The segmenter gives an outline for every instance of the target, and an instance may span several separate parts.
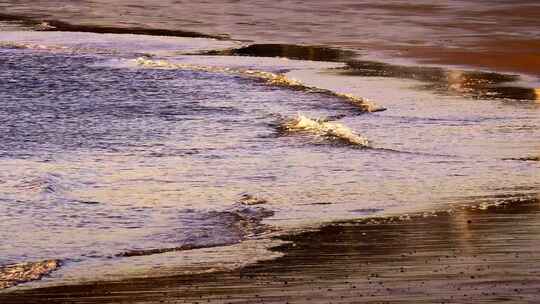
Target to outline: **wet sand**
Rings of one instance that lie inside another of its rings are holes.
[[[393,64],[373,61],[361,60],[351,51],[319,46],[278,44],[254,44],[234,49],[201,52],[197,55],[237,56],[260,57],[276,57],[301,60],[338,62],[346,63],[346,67],[342,69],[332,69],[339,74],[349,76],[372,77],[383,77],[416,80],[426,84],[417,88],[447,94],[480,99],[540,100],[540,96],[536,88],[517,85],[513,83],[521,79],[518,75],[444,68],[440,67],[416,66]]]
[[[408,58],[418,62],[467,66],[483,69],[529,74],[538,77],[540,72],[540,44],[538,32],[540,11],[538,1],[527,0],[511,1],[447,1],[443,3],[395,1],[389,2],[340,0],[336,1],[282,1],[278,2],[228,1],[182,2],[167,0],[158,2],[141,1],[135,5],[130,1],[83,0],[67,4],[63,1],[4,1],[0,6],[10,17],[19,16],[25,20],[45,21],[57,30],[68,30],[122,33],[131,32],[151,34],[199,36],[237,39],[254,43],[275,43],[321,45],[350,48],[386,59],[399,58]]]
[[[497,206],[475,208],[465,207],[450,213],[441,212],[427,216],[414,216],[408,219],[367,220],[332,224],[317,230],[282,237],[291,243],[275,249],[284,253],[283,257],[230,272],[173,277],[145,279],[37,289],[0,294],[0,303],[14,303],[502,303],[536,303],[540,289],[540,199],[537,195],[509,198],[487,198],[487,202],[505,202]]]
[[[321,303],[537,303],[540,292],[540,197],[524,196],[520,198],[485,198],[490,202],[504,200],[504,205],[482,208],[463,208],[451,213],[444,212],[403,220],[372,220],[331,224],[317,230],[281,237],[291,243],[274,250],[284,253],[283,257],[233,271],[185,276],[138,279],[71,286],[50,287],[30,290],[14,289],[0,293],[0,303]],[[422,63],[477,67],[494,71],[508,71],[538,76],[540,69],[540,45],[537,38],[519,34],[530,23],[533,28],[538,16],[533,11],[539,7],[533,4],[519,10],[523,19],[512,21],[511,17],[489,25],[493,18],[515,15],[517,11],[494,10],[484,18],[481,11],[458,12],[462,19],[442,22],[436,17],[441,8],[437,6],[368,5],[352,12],[319,10],[329,16],[331,22],[319,25],[308,22],[284,23],[291,15],[266,14],[273,17],[267,20],[254,13],[241,16],[211,12],[192,16],[195,21],[183,21],[178,8],[157,10],[132,5],[119,20],[117,10],[128,7],[121,4],[108,15],[95,13],[102,19],[79,12],[69,15],[58,11],[35,13],[28,18],[26,9],[12,9],[14,15],[0,15],[0,20],[14,21],[22,20],[23,25],[40,30],[95,32],[217,38],[266,43],[225,51],[222,55],[265,56],[315,60],[348,62],[348,68],[333,72],[349,76],[372,76],[421,80],[427,90],[482,99],[508,99],[538,103],[540,94],[537,88],[525,88],[506,83],[519,79],[514,75],[504,75],[487,72],[466,72],[430,67],[413,67],[369,61],[351,61],[358,53],[337,49],[343,47],[366,53],[383,52],[389,57],[408,57]],[[359,25],[349,20],[370,21],[355,15],[368,9],[393,11],[397,20],[410,20],[409,16],[430,17],[426,24],[416,20],[419,29],[432,29],[426,34],[418,33],[394,40],[395,27],[402,28],[411,24],[386,22],[367,24],[360,34]],[[509,161],[527,161],[534,167],[539,157],[535,155],[506,159]],[[175,15],[178,19],[151,16],[155,13]],[[293,15],[309,20],[303,12],[291,10]],[[185,9],[184,15],[202,11],[197,8]],[[333,21],[336,15],[343,16],[347,22]],[[379,37],[371,37],[374,29],[382,33]],[[506,29],[510,34],[491,34]],[[128,254],[158,253],[143,251]],[[212,20],[213,24],[206,24],[204,20]],[[363,208],[359,213],[371,213]],[[321,20],[319,15],[312,20]]]
[[[431,64],[454,65],[469,66],[482,69],[523,73],[539,77],[540,75],[540,41],[534,40],[517,39],[513,40],[509,39],[503,39],[496,41],[490,41],[483,44],[470,45],[460,48],[420,47],[407,47],[403,48],[397,47],[391,51],[399,51],[401,56],[413,59],[422,64]]]

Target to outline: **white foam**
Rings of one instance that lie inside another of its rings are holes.
[[[162,253],[148,256],[142,256],[107,260],[88,260],[74,264],[67,265],[41,280],[18,286],[13,289],[27,289],[85,283],[109,281],[138,278],[164,277],[171,275],[182,275],[228,271],[245,267],[263,261],[275,259],[280,257],[284,254],[269,249],[287,243],[274,238],[266,237],[265,238],[253,239],[236,244],[228,246]]]
[[[344,93],[339,93],[335,91],[316,86],[308,85],[294,78],[282,73],[277,73],[259,70],[222,66],[214,66],[194,64],[190,62],[180,62],[165,60],[153,60],[139,56],[134,62],[139,66],[150,68],[177,69],[221,73],[237,75],[266,81],[268,84],[273,85],[301,89],[311,92],[324,94],[341,98],[357,107],[364,112],[375,112],[387,110],[380,106],[367,99],[350,94]]]
[[[234,41],[224,41],[215,39],[203,38],[170,37],[127,34],[107,34],[72,32],[47,32],[25,31],[7,31],[5,32],[0,32],[0,46],[5,45],[17,46],[23,48],[41,49],[62,50],[109,51],[117,53],[144,53],[163,56],[194,52],[199,52],[208,50],[225,49],[233,47],[238,47],[240,44]]]
[[[328,122],[318,119],[311,119],[302,115],[298,115],[297,117],[288,121],[284,124],[284,128],[288,131],[306,131],[321,136],[333,139],[338,139],[347,143],[365,147],[369,146],[369,141],[365,138],[356,134],[349,128],[341,124],[332,122]]]

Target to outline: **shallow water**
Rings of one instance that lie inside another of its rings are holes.
[[[394,66],[382,66],[383,74],[371,74],[350,64],[272,58],[181,55],[239,46],[238,42],[196,38],[181,38],[62,32],[0,32],[0,167],[0,265],[54,259],[63,261],[62,269],[44,280],[52,284],[155,274],[221,269],[275,256],[261,251],[275,243],[266,237],[269,233],[315,226],[329,221],[450,209],[460,204],[481,204],[494,197],[504,198],[539,193],[539,163],[519,159],[538,156],[540,114],[534,86],[525,78],[495,74],[475,76],[478,83],[487,79],[520,80],[507,85],[530,93],[531,98],[521,98],[522,94],[484,94],[499,89],[500,82],[479,86],[467,85],[469,72],[441,69],[431,73],[438,77],[408,77],[394,73]],[[381,112],[367,113],[347,96],[369,99],[388,110]],[[282,128],[299,116],[315,122],[316,128]],[[266,203],[248,207],[240,201],[246,194],[259,196]],[[183,249],[204,248],[185,259]],[[163,64],[140,64],[155,59],[163,59]],[[241,247],[244,242],[254,242],[258,245]],[[242,250],[242,262],[234,255]],[[140,60],[145,54],[156,58]],[[218,246],[222,249],[203,249]]]
[[[524,196],[516,199],[510,199],[499,205],[482,208],[461,208],[450,214],[443,212],[430,216],[419,216],[406,220],[389,219],[369,220],[332,224],[320,229],[283,237],[292,242],[275,249],[284,253],[282,257],[228,272],[126,280],[16,291],[0,295],[0,300],[5,304],[36,303],[154,303],[158,302],[217,303],[285,303],[449,303],[536,303],[540,286],[540,255],[537,249],[540,242],[539,226],[540,212],[538,197]]]

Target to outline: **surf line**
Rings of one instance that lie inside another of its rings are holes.
[[[313,119],[299,114],[297,117],[285,121],[278,126],[278,130],[283,133],[294,133],[303,132],[308,133],[328,139],[334,139],[353,146],[367,148],[370,144],[368,139],[357,134],[347,127],[339,123],[333,122],[323,119]]]
[[[261,80],[270,85],[283,87],[336,97],[342,99],[355,106],[362,112],[376,112],[385,111],[386,109],[367,99],[348,94],[338,93],[331,90],[318,88],[304,84],[297,80],[289,78],[285,75],[262,71],[245,69],[239,69],[224,67],[217,67],[196,65],[170,62],[165,60],[154,60],[141,57],[134,59],[137,65],[148,68],[177,69],[196,71],[220,73],[236,75]]]
[[[373,146],[369,139],[357,133],[342,123],[334,122],[342,116],[321,118],[311,118],[300,114],[293,118],[281,118],[279,122],[275,126],[279,134],[285,135],[303,133],[310,134],[325,140],[344,143],[350,146],[375,151],[390,153],[407,154],[435,157],[454,158],[458,158],[455,155],[437,154],[415,151],[407,151],[381,147]]]

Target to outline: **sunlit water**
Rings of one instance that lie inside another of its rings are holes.
[[[65,266],[47,280],[55,283],[64,280],[104,279],[118,275],[147,275],[172,271],[207,271],[273,257],[263,250],[272,244],[265,236],[272,231],[309,227],[335,220],[450,209],[460,204],[478,204],[500,198],[537,193],[540,185],[538,162],[524,161],[519,158],[537,157],[540,149],[540,111],[538,99],[472,98],[459,90],[469,80],[463,72],[453,71],[450,87],[457,90],[425,90],[425,82],[395,77],[368,77],[347,73],[343,64],[267,58],[186,56],[182,53],[239,46],[234,42],[200,39],[70,33],[0,32],[0,265],[59,258]],[[318,90],[271,84],[245,71],[282,73],[307,87],[331,90],[335,96]],[[336,93],[368,98],[388,109],[384,112],[366,113]],[[141,54],[156,54],[170,64],[159,67],[140,64]],[[247,207],[239,201],[247,194],[260,197],[266,203]],[[178,251],[156,254],[150,250],[219,247],[188,253]]]

